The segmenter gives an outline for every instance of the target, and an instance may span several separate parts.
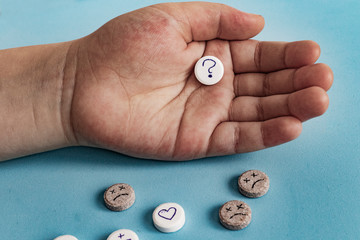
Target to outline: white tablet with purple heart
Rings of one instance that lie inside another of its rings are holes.
[[[182,228],[184,226],[185,222],[185,214],[184,210],[179,204],[175,203],[165,203],[160,205],[154,210],[154,211],[152,216],[154,225],[159,231],[167,233],[175,232]]]

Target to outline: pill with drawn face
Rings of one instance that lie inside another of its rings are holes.
[[[139,238],[136,233],[131,230],[127,229],[119,229],[108,236],[107,240],[139,240]]]
[[[104,201],[107,208],[113,211],[122,211],[127,209],[131,207],[135,201],[135,193],[133,189],[130,185],[123,183],[119,183],[113,185],[106,189],[104,193]]]
[[[232,230],[239,230],[244,228],[248,226],[251,221],[251,208],[244,202],[237,200],[227,201],[220,209],[219,212],[219,218],[222,225],[226,228]]]
[[[247,197],[253,198],[260,197],[264,195],[268,192],[270,182],[268,177],[264,172],[257,170],[250,170],[243,173],[242,173],[238,179],[238,188],[240,193]]]

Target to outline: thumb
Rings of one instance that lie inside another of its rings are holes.
[[[164,11],[175,18],[181,26],[181,30],[186,41],[186,42],[197,41],[204,41],[217,38],[227,40],[242,40],[251,38],[258,34],[264,28],[264,20],[263,16],[243,12],[224,4],[204,2],[187,2],[185,3],[168,3],[155,5],[153,6]]]

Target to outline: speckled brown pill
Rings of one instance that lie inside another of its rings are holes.
[[[238,188],[240,193],[247,197],[254,198],[260,197],[266,194],[268,191],[270,183],[268,176],[263,172],[258,170],[249,170],[245,172],[241,174],[241,175],[238,179]]]
[[[219,212],[219,216],[221,224],[226,228],[232,230],[239,230],[244,228],[248,226],[248,225],[251,221],[251,208],[244,202],[237,200],[227,201],[220,209]]]
[[[129,185],[125,183],[118,183],[108,187],[104,193],[104,201],[107,208],[113,211],[122,211],[127,209],[131,207],[135,201],[135,193],[132,187]]]

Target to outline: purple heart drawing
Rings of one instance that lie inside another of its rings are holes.
[[[161,209],[158,213],[159,216],[167,220],[172,220],[175,215],[176,215],[176,211],[177,211],[175,207],[171,207],[167,209]]]

